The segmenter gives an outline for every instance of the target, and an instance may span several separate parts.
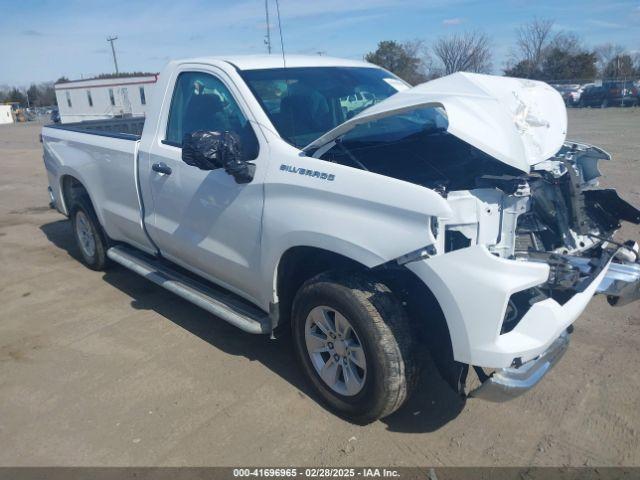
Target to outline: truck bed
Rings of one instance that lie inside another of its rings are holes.
[[[138,194],[137,173],[137,153],[144,117],[123,118],[44,126],[42,133],[42,140],[44,148],[44,160],[50,179],[52,199],[60,211],[65,214],[69,213],[62,201],[64,181],[65,177],[71,177],[83,185],[88,185],[92,203],[99,220],[109,237],[118,241],[124,241],[144,251],[148,251],[153,248],[149,243],[142,225],[142,205]]]
[[[46,125],[46,127],[96,135],[118,138],[130,140],[139,140],[141,136],[146,117],[138,117],[131,117],[117,118],[102,120],[93,120],[71,123]]]

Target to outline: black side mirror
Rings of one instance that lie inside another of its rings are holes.
[[[194,166],[202,170],[212,170],[224,168],[227,173],[233,176],[237,184],[248,183],[253,179],[255,171],[255,165],[242,160],[241,142],[239,136],[233,132],[201,131],[184,134],[182,146],[182,160],[189,165]]]

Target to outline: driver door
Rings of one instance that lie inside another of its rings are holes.
[[[266,167],[267,145],[260,145],[252,126],[236,100],[231,82],[208,72],[198,71],[183,71],[176,77],[165,132],[158,132],[158,141],[153,142],[145,168],[149,168],[148,177],[153,205],[146,220],[148,233],[164,257],[205,277],[253,301],[257,291],[255,270],[259,261],[261,216],[263,200],[262,177]],[[249,184],[239,184],[222,169],[206,171],[185,163],[181,160],[183,135],[201,130],[212,131],[233,131],[241,137],[242,159],[256,164],[255,177]]]

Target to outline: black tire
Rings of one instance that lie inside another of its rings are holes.
[[[608,108],[609,106],[609,102],[607,98],[603,99],[601,103],[600,108]]]
[[[389,415],[402,406],[416,385],[418,376],[418,364],[414,350],[413,335],[407,315],[401,303],[387,286],[361,273],[347,273],[327,272],[312,278],[301,287],[294,299],[292,313],[292,327],[294,344],[297,357],[305,373],[320,396],[330,409],[339,415],[360,424],[366,424]],[[366,372],[361,389],[357,394],[349,396],[342,395],[333,390],[320,376],[308,352],[305,336],[306,321],[310,312],[319,305],[334,309],[346,318],[357,335],[366,359]]]
[[[93,270],[100,271],[105,270],[109,264],[106,254],[108,247],[108,241],[106,236],[103,232],[94,210],[90,201],[86,195],[83,195],[75,198],[70,209],[70,217],[74,236],[84,264],[89,268]],[[88,231],[94,243],[94,248],[91,250],[82,245],[80,230],[84,229],[78,225],[83,222],[88,226]]]

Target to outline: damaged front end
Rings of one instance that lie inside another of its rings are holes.
[[[539,262],[549,266],[548,280],[544,283],[515,293],[510,296],[499,334],[504,335],[514,330],[535,304],[551,298],[562,307],[597,283],[594,293],[605,295],[610,305],[621,306],[640,299],[640,266],[637,242],[629,240],[623,243],[614,240],[614,235],[624,221],[640,225],[640,211],[621,198],[615,190],[598,188],[598,161],[611,159],[607,153],[598,148],[584,144],[566,143],[554,157],[533,167],[531,173],[525,176],[493,178],[481,177],[477,183],[485,188],[491,186],[501,192],[499,201],[493,204],[487,203],[488,192],[481,189],[456,194],[484,199],[485,211],[494,208],[500,211],[501,220],[497,241],[487,247],[494,255],[524,262]],[[536,384],[560,359],[568,347],[571,325],[543,353],[525,362],[515,360],[509,367],[498,369],[489,374],[479,367],[474,368],[482,385],[471,392],[470,396],[492,401],[502,401],[519,396]],[[460,235],[470,231],[469,225],[445,224],[445,229]],[[452,245],[445,242],[445,249]]]
[[[513,294],[509,300],[500,334],[511,332],[534,303],[550,298],[562,305],[569,301],[575,294],[583,291],[604,268],[608,271],[596,293],[606,294],[611,305],[623,305],[637,299],[639,294],[640,265],[638,261],[638,244],[634,241],[620,243],[612,239],[623,221],[640,224],[640,211],[621,198],[614,189],[598,189],[598,161],[611,159],[609,155],[597,147],[575,143],[566,143],[555,156],[532,167],[530,174],[479,175],[475,179],[475,188],[445,192],[454,213],[451,218],[439,220],[439,228],[444,231],[439,235],[437,249],[438,253],[446,253],[474,245],[485,245],[491,253],[502,258],[548,264],[550,272],[546,283]]]
[[[566,110],[559,94],[543,82],[470,74],[455,74],[398,93],[325,134],[304,151],[318,158],[417,184],[439,193],[447,201],[451,212],[445,217],[429,217],[427,225],[435,242],[395,260],[414,274],[433,292],[446,320],[457,374],[444,378],[456,389],[464,388],[464,375],[472,366],[483,385],[471,394],[494,400],[515,397],[537,383],[562,355],[568,344],[568,331],[595,294],[605,294],[612,305],[623,305],[640,298],[640,266],[636,241],[619,242],[613,238],[623,221],[640,224],[640,211],[619,197],[615,190],[598,188],[598,162],[611,160],[609,155],[599,147],[566,141]],[[482,369],[494,369],[490,375]]]
[[[553,298],[561,304],[566,303],[575,293],[583,291],[604,268],[610,270],[597,292],[607,294],[611,304],[622,305],[638,298],[638,244],[634,241],[618,242],[613,239],[623,220],[640,225],[640,211],[621,198],[614,189],[598,189],[599,161],[610,160],[610,156],[599,148],[584,144],[566,143],[554,157],[534,166],[530,174],[511,179],[518,189],[503,191],[506,196],[501,202],[502,216],[510,219],[501,227],[512,228],[515,223],[514,236],[505,233],[492,249],[501,256],[528,261],[544,262],[550,266],[549,281],[538,289],[538,294],[527,298],[528,303],[547,297]],[[512,328],[519,315],[517,302],[511,300],[504,329]],[[504,178],[494,186],[504,189]],[[491,182],[490,178],[480,178],[481,183]],[[631,285],[623,286],[622,282],[629,281]]]

